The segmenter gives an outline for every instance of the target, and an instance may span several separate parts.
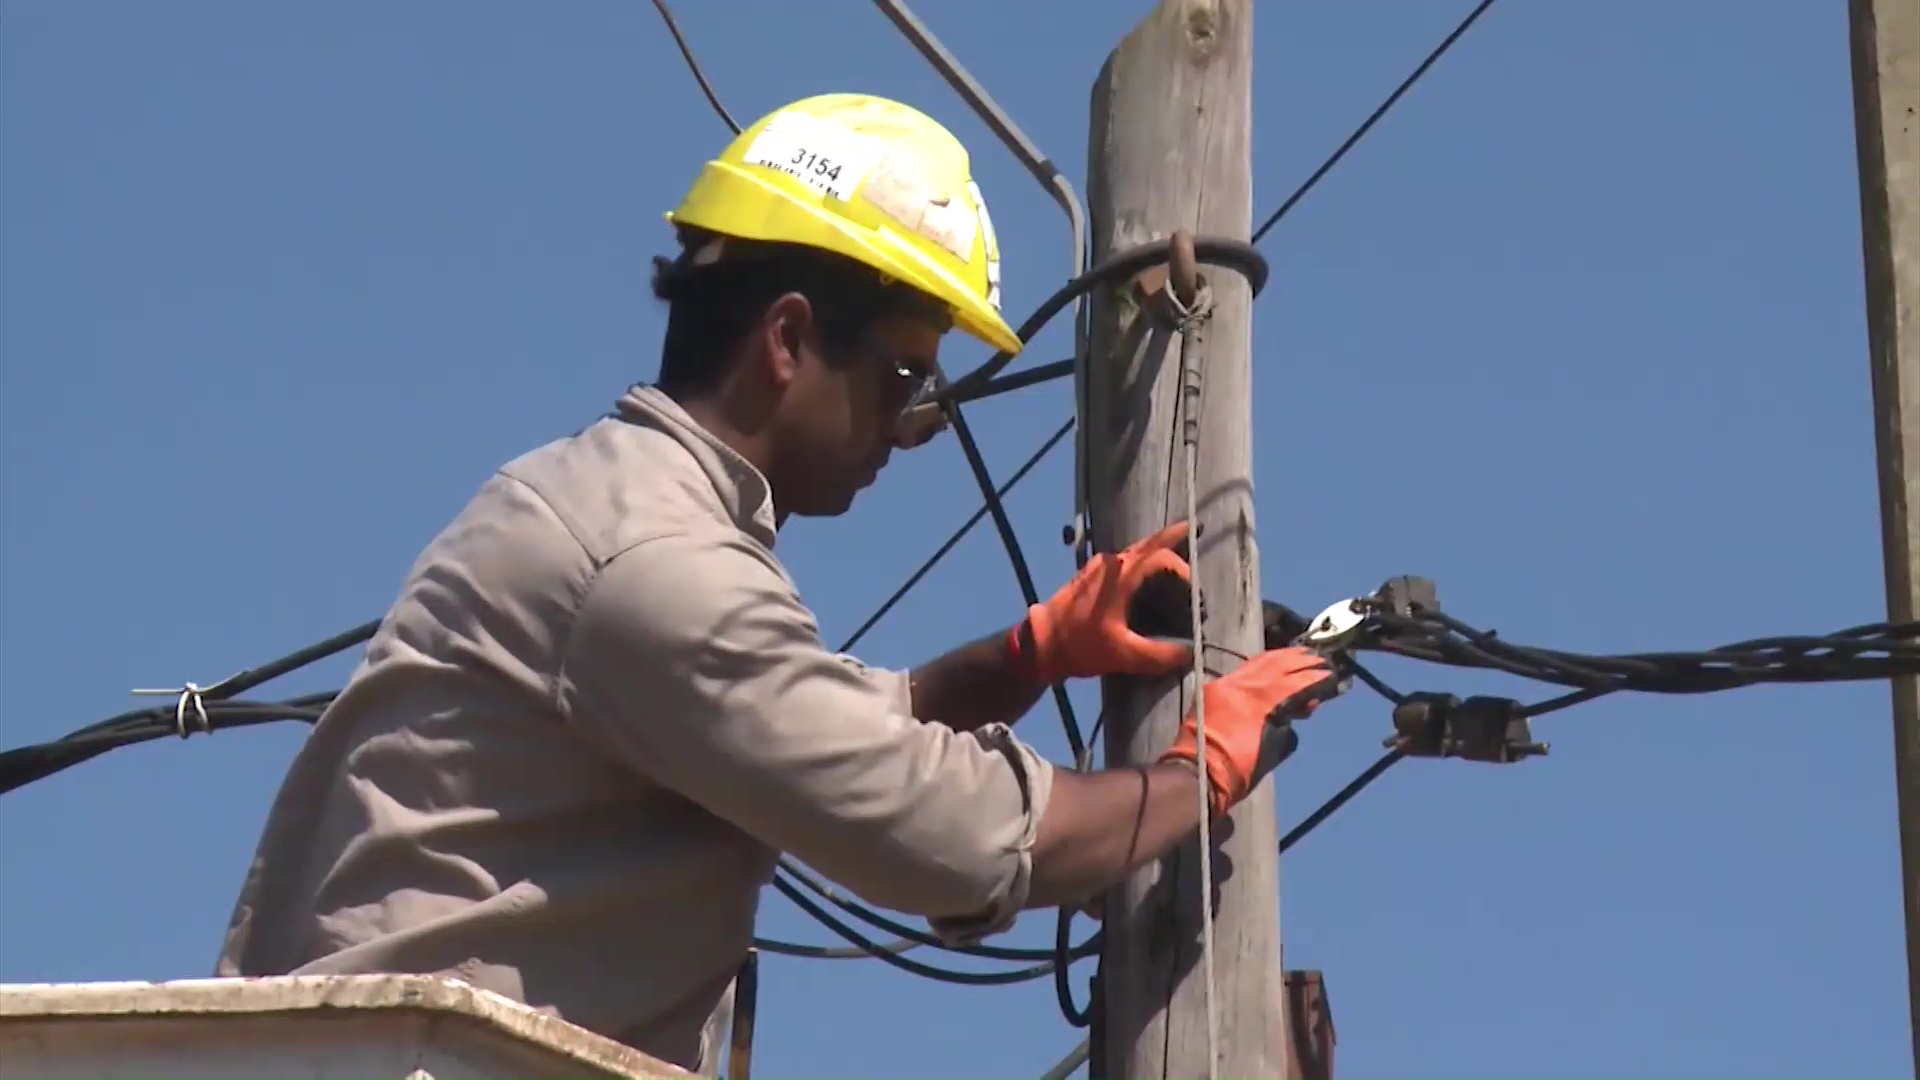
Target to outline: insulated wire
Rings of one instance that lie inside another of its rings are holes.
[[[654,6],[679,49],[688,68],[712,108],[733,134],[739,135],[742,129],[720,100],[679,28],[676,20],[665,0],[653,0]]]
[[[1251,241],[1257,244],[1368,132],[1398,101],[1461,37],[1492,5],[1495,0],[1481,0],[1464,19],[1396,88],[1348,137],[1282,204],[1251,236]]]
[[[954,984],[980,986],[1011,985],[1047,976],[1052,970],[1051,962],[1002,972],[964,972],[941,969],[906,958],[886,949],[839,920],[817,904],[800,889],[782,877],[776,876],[773,880],[774,887],[804,912],[858,948],[890,965],[910,973]]]
[[[969,466],[1010,561],[1026,607],[1030,608],[1040,602],[1036,586],[1022,548],[977,443],[957,401],[945,401],[942,405]],[[1070,750],[1077,756],[1083,751],[1085,744],[1071,701],[1063,684],[1056,682],[1050,687]]]
[[[1400,750],[1394,749],[1386,753],[1282,837],[1278,844],[1278,850],[1282,855],[1368,786],[1389,768],[1406,756]]]
[[[1027,962],[1053,962],[1056,958],[1056,950],[1007,947],[981,944],[969,946],[952,945],[881,914],[841,895],[830,885],[784,856],[779,863],[779,868],[814,895],[879,929],[890,932],[898,937],[893,951],[906,951],[906,946],[925,946],[983,958]],[[1098,941],[1090,941],[1076,947],[1069,945],[1066,950],[1071,960],[1090,956],[1098,945]]]
[[[1022,342],[1028,341],[1066,306],[1100,286],[1116,284],[1147,268],[1167,262],[1170,250],[1167,238],[1140,244],[1114,254],[1050,294],[1015,331]],[[1249,242],[1224,237],[1196,235],[1193,239],[1196,262],[1201,265],[1224,265],[1246,277],[1253,297],[1259,297],[1270,276],[1270,267],[1264,256]],[[1013,360],[1014,355],[1001,350],[972,370],[929,396],[926,403],[965,401],[982,393]]]
[[[957,529],[847,638],[837,651],[848,652],[876,625],[991,511],[984,500],[970,517]],[[1002,499],[1049,453],[1055,448],[1074,427],[1075,421],[1070,417],[1004,482],[993,493],[996,499]]]

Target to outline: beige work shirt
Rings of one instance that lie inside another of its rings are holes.
[[[951,938],[975,938],[1008,927],[1026,901],[1036,825],[1051,792],[1052,766],[998,725],[967,734],[914,719],[907,674],[873,669],[824,648],[815,621],[774,553],[774,512],[765,478],[655,387],[634,387],[612,415],[505,465],[420,556],[352,678],[299,752],[276,799],[240,893],[216,969],[219,976],[381,972],[444,973],[524,1002],[693,1070],[703,1058],[703,1026],[751,944],[758,897],[784,851],[871,903],[926,917]]]

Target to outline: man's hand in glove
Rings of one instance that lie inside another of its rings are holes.
[[[1167,674],[1192,663],[1191,646],[1146,638],[1128,627],[1128,608],[1141,584],[1157,574],[1168,573],[1191,585],[1190,567],[1180,550],[1188,535],[1189,523],[1179,521],[1119,552],[1094,555],[1051,599],[1031,607],[1025,620],[1012,631],[1012,644],[1040,685],[1050,685],[1064,679],[1119,674],[1146,676]]]
[[[1197,794],[1204,789],[1210,813],[1217,818],[1243,798],[1299,744],[1292,723],[1338,692],[1338,677],[1329,661],[1307,648],[1283,647],[1258,654],[1228,674],[1207,683],[1202,691],[1205,708],[1205,747],[1200,746],[1194,715],[1188,715],[1171,747],[1152,766],[1111,768],[1091,773],[1057,770],[1052,794],[1036,834],[1028,907],[1083,904],[1130,872],[1160,856],[1191,835],[1197,824]]]
[[[1217,818],[1245,797],[1269,772],[1292,753],[1299,741],[1289,721],[1306,717],[1321,702],[1337,694],[1338,678],[1325,657],[1304,648],[1284,647],[1257,654],[1230,673],[1206,683],[1203,690],[1207,744],[1203,755],[1199,747],[1195,714],[1188,713],[1172,745],[1159,760],[1204,761],[1204,774],[1210,786],[1213,815]]]

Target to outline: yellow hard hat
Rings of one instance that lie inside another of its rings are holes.
[[[935,298],[950,310],[956,326],[996,349],[1017,355],[1022,343],[1000,314],[1000,254],[987,208],[970,174],[970,157],[960,142],[938,122],[910,106],[869,94],[836,93],[809,97],[772,112],[742,131],[717,159],[707,162],[680,206],[665,216],[670,223],[749,240],[807,245],[847,256]]]

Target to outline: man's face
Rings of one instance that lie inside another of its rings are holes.
[[[941,332],[934,327],[905,315],[878,319],[855,343],[837,348],[824,344],[817,333],[807,332],[782,404],[778,500],[785,512],[802,516],[834,516],[846,512],[859,492],[874,482],[898,444],[902,414],[934,372]]]

